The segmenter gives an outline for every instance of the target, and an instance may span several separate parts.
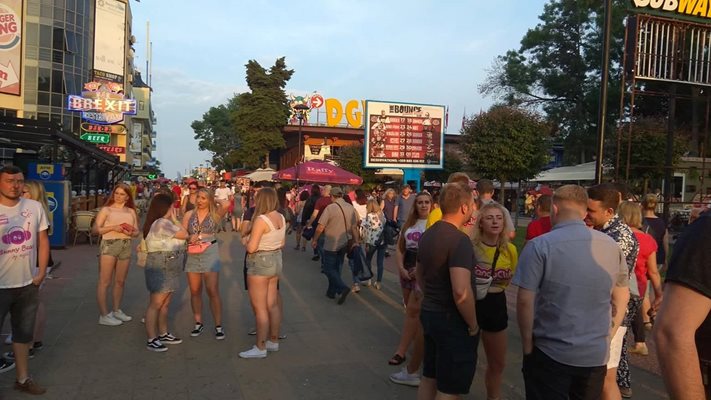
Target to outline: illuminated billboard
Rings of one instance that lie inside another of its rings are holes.
[[[126,30],[126,4],[117,0],[96,0],[95,17],[94,46],[94,55],[93,66],[95,78],[122,83],[123,81],[126,58],[125,54],[126,40],[125,34]]]
[[[389,102],[366,100],[365,105],[365,138],[364,167],[369,168],[405,168],[438,169],[443,168],[444,128],[445,106]]]
[[[22,15],[23,5],[21,0],[3,0],[0,4],[0,93],[4,94],[21,95],[20,87],[22,68]]]
[[[92,124],[97,124],[104,125],[117,123],[123,121],[125,114],[131,115],[135,115],[137,111],[137,104],[135,99],[125,99],[122,85],[115,83],[89,82],[84,85],[84,90],[81,96],[73,95],[69,95],[67,99],[68,104],[67,109],[71,111],[80,111],[82,114],[82,118]],[[118,131],[125,126],[120,128],[111,128]]]

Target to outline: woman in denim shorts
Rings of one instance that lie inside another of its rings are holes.
[[[230,205],[227,200],[216,202],[211,190],[201,187],[197,192],[195,209],[187,212],[183,218],[182,224],[189,234],[189,243],[194,244],[201,243],[210,245],[200,254],[187,254],[185,269],[187,273],[191,296],[191,302],[195,323],[194,328],[191,332],[191,336],[195,337],[200,335],[203,331],[202,310],[202,286],[206,287],[215,324],[215,338],[220,341],[226,337],[222,325],[221,300],[219,293],[219,272],[221,268],[219,256],[219,248],[216,235],[220,228],[221,222],[228,210]]]
[[[138,227],[138,220],[132,195],[128,185],[119,182],[114,188],[106,203],[95,219],[94,231],[102,236],[100,247],[100,256],[99,279],[97,287],[97,301],[100,313],[99,324],[109,326],[116,326],[133,319],[124,313],[120,308],[131,255],[131,240],[140,234]],[[109,287],[112,283],[113,276],[113,311],[109,312],[106,297]]]
[[[143,228],[143,234],[148,252],[145,268],[145,277],[147,289],[150,293],[150,301],[145,316],[145,323],[147,335],[147,349],[151,351],[162,352],[167,350],[166,344],[178,344],[183,342],[169,332],[167,323],[168,309],[173,294],[179,287],[179,279],[182,273],[185,245],[185,241],[188,237],[187,231],[181,226],[176,224],[171,220],[172,212],[172,196],[159,193],[152,199]]]
[[[262,188],[257,196],[254,215],[252,219],[253,223],[250,235],[241,239],[247,250],[247,276],[250,300],[256,321],[256,344],[250,349],[238,354],[243,358],[263,358],[267,356],[267,351],[279,351],[279,332],[281,320],[281,312],[277,301],[278,293],[277,284],[282,271],[282,249],[285,243],[286,227],[286,221],[283,215],[277,211],[279,204],[277,193],[273,188]]]

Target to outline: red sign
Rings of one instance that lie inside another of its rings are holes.
[[[98,148],[108,153],[113,154],[125,154],[125,147],[119,146],[99,145],[98,144]]]
[[[317,109],[323,106],[325,102],[323,97],[319,94],[315,94],[311,96],[310,103],[312,109]]]
[[[125,134],[126,130],[125,126],[121,124],[105,125],[94,124],[86,123],[82,123],[81,128],[83,131],[95,133],[104,133]]]

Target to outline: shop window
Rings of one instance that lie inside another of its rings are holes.
[[[39,43],[40,47],[47,48],[51,48],[52,44],[52,27],[47,25],[41,24],[40,25],[40,39]]]
[[[38,92],[37,103],[39,105],[49,106],[50,102],[50,94],[47,92]]]
[[[47,48],[40,48],[39,51],[38,59],[41,61],[51,61],[52,57],[52,50],[51,50]]]
[[[51,91],[55,93],[62,94],[66,94],[66,88],[64,83],[63,74],[61,70],[56,70],[56,69],[52,71],[52,80]]]
[[[36,23],[31,23],[27,22],[25,29],[26,29],[24,38],[27,44],[37,46],[39,43],[39,25]]]
[[[53,93],[52,95],[51,93],[51,106],[53,107],[57,107],[61,110],[65,105],[62,94],[57,94]]]
[[[46,92],[50,91],[50,84],[51,70],[46,68],[39,68],[39,72],[37,80],[38,82],[37,89],[40,91],[46,91]]]

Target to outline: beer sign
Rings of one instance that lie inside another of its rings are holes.
[[[91,143],[100,144],[108,144],[110,141],[110,135],[108,134],[96,133],[83,133],[80,137],[80,139],[84,140]]]

